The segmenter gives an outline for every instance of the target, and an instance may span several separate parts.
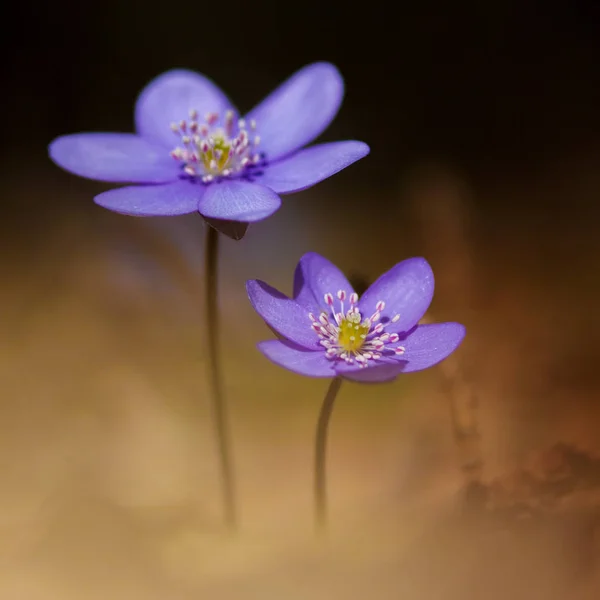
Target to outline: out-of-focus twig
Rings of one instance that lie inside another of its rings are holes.
[[[463,320],[470,315],[475,303],[475,278],[473,261],[474,255],[468,233],[471,218],[467,193],[461,181],[445,170],[433,169],[423,171],[413,178],[406,190],[409,203],[412,207],[423,255],[432,263],[436,276],[436,304],[439,308],[439,314],[428,315],[432,321],[447,320],[439,316],[451,315],[451,320]],[[441,388],[448,401],[451,425],[456,443],[460,467],[464,474],[467,490],[482,489],[483,461],[481,446],[481,434],[478,421],[478,400],[473,367],[474,356],[468,352],[474,346],[468,332],[468,343],[438,366]]]

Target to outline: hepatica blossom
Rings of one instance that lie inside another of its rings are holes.
[[[124,214],[142,216],[181,215],[198,211],[206,218],[249,223],[266,218],[277,210],[281,203],[279,195],[303,190],[334,174],[367,154],[369,147],[360,141],[343,141],[302,148],[316,138],[330,123],[339,109],[343,94],[343,81],[337,69],[329,63],[316,63],[301,69],[246,115],[241,116],[226,96],[211,80],[200,74],[185,70],[173,70],[158,76],[139,95],[135,108],[136,133],[80,133],[56,138],[49,147],[50,156],[59,166],[79,176],[105,181],[137,184],[101,193],[94,199],[100,206]]]
[[[422,370],[437,364],[456,349],[465,335],[465,326],[454,322],[419,325],[433,297],[434,279],[430,265],[422,258],[412,258],[399,263],[373,283],[360,298],[340,270],[319,254],[309,253],[302,257],[296,269],[294,280],[294,298],[289,298],[263,282],[256,280],[247,281],[247,291],[253,307],[264,320],[282,339],[260,342],[258,347],[267,358],[286,369],[304,375],[323,378],[339,376],[361,382],[379,382],[392,380],[400,374]]]

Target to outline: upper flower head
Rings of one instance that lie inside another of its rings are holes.
[[[384,274],[359,298],[341,271],[320,255],[311,252],[302,257],[296,269],[294,284],[294,298],[290,299],[261,281],[253,280],[247,282],[248,295],[255,310],[284,339],[261,342],[258,348],[272,361],[294,372],[315,377],[333,377],[337,375],[363,382],[387,381],[395,378],[398,374],[422,370],[437,364],[456,349],[465,335],[465,327],[457,323],[417,325],[429,306],[433,296],[434,280],[430,266],[424,258],[413,258],[401,262]]]
[[[106,181],[141,184],[105,192],[94,198],[98,204],[120,213],[142,216],[178,215],[198,211],[207,218],[249,223],[265,218],[277,210],[281,203],[279,195],[305,189],[334,174],[367,154],[369,150],[365,143],[354,141],[335,142],[301,149],[324,131],[339,109],[343,94],[343,82],[337,69],[329,63],[314,63],[298,71],[245,116],[241,116],[226,96],[212,81],[200,74],[184,70],[173,70],[158,76],[139,95],[135,108],[136,134],[110,133],[82,133],[58,137],[49,147],[50,157],[60,166],[80,176]]]

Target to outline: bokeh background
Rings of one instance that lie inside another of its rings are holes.
[[[600,590],[597,520],[600,442],[598,285],[600,168],[600,6],[593,0],[508,0],[357,3],[323,2],[178,3],[153,1],[34,2],[11,4],[2,18],[2,118],[0,198],[0,598],[8,600],[252,598],[440,600],[597,598]],[[243,528],[234,539],[222,532],[214,443],[205,384],[206,353],[201,301],[204,226],[200,217],[137,219],[109,213],[91,201],[106,185],[79,179],[56,168],[47,158],[47,143],[60,134],[81,131],[131,131],[134,97],[152,77],[173,67],[193,68],[214,78],[245,111],[296,69],[317,59],[336,63],[346,79],[346,98],[339,115],[321,139],[364,139],[372,155],[313,189],[288,197],[275,217],[251,227],[242,242],[223,240],[221,259],[222,346]],[[427,319],[464,321],[470,333],[456,356],[429,372],[407,376],[390,385],[343,387],[332,423],[330,453],[332,524],[329,540],[316,544],[311,531],[312,434],[326,384],[280,371],[257,354],[254,343],[271,335],[245,301],[243,280],[256,276],[290,292],[292,270],[302,253],[319,251],[357,278],[368,282],[406,256],[425,255],[437,274],[437,293]]]

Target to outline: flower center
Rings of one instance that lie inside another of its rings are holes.
[[[351,353],[357,351],[362,347],[370,328],[368,323],[361,322],[361,316],[359,312],[349,314],[341,320],[339,326],[338,341],[339,346],[346,351]]]
[[[390,334],[384,331],[388,324],[397,322],[401,316],[396,314],[385,323],[381,322],[382,313],[385,308],[385,302],[381,301],[377,302],[375,312],[369,317],[363,317],[357,306],[359,296],[353,292],[349,297],[349,309],[345,311],[345,302],[348,294],[343,290],[339,290],[336,295],[339,302],[339,311],[334,310],[334,296],[330,293],[324,294],[324,300],[330,308],[330,314],[323,310],[317,319],[314,314],[310,313],[311,326],[320,339],[320,343],[325,349],[327,357],[333,360],[343,360],[349,364],[357,363],[360,368],[366,367],[369,361],[380,359],[387,354],[401,355],[406,351],[403,346],[390,347],[401,339],[397,333]]]
[[[180,144],[171,151],[172,158],[181,164],[183,170],[188,177],[198,178],[205,183],[209,183],[215,179],[235,176],[257,165],[262,159],[257,150],[261,139],[256,133],[256,123],[253,119],[248,123],[243,119],[236,120],[233,110],[226,110],[222,122],[218,113],[208,113],[202,122],[198,119],[198,111],[192,110],[189,115],[190,119],[171,124],[171,129],[179,138]]]

